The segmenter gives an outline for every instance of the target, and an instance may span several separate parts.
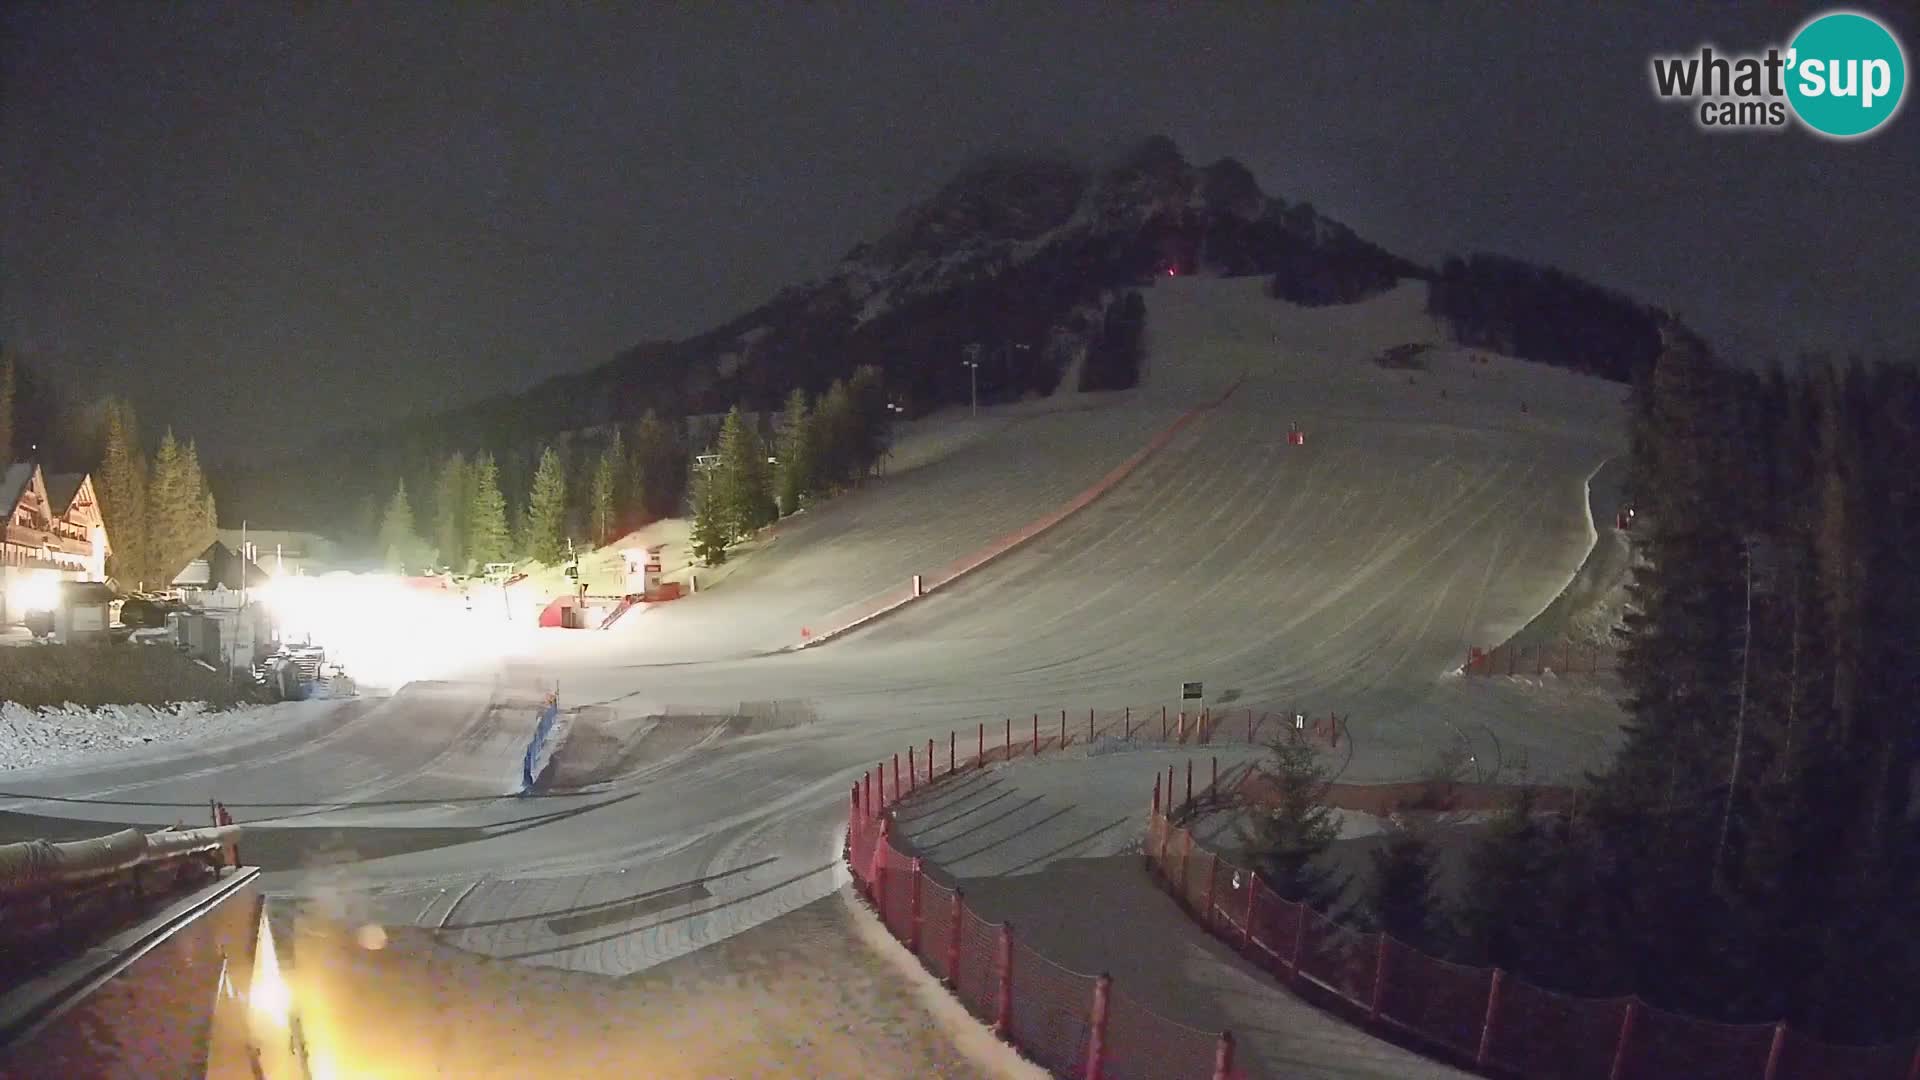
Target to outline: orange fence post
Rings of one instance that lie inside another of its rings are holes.
[[[1235,1046],[1233,1037],[1229,1031],[1221,1031],[1217,1043],[1212,1080],[1232,1080],[1234,1068]]]
[[[1032,718],[1031,745],[1031,751],[1036,757],[1039,751],[1038,730],[1038,717],[1036,712]]]
[[[863,779],[866,787],[866,795],[862,803],[868,811],[868,817],[874,816],[873,779],[872,770],[868,770]]]
[[[1297,981],[1300,975],[1304,954],[1307,922],[1309,909],[1305,903],[1293,902],[1296,914],[1296,935],[1293,951],[1290,960],[1288,977],[1290,981]]]
[[[1178,899],[1182,906],[1191,909],[1191,901],[1188,895],[1188,887],[1190,882],[1193,850],[1193,834],[1191,829],[1182,828],[1181,832],[1183,840]]]
[[[1091,744],[1095,739],[1095,710],[1090,707],[1089,712],[1088,743]]]
[[[1254,734],[1255,730],[1253,710],[1249,707],[1246,712],[1247,741],[1250,746],[1254,741]]]
[[[935,759],[935,740],[930,737],[927,744],[926,759],[928,766],[928,781],[931,785],[936,778]]]
[[[996,1007],[995,1034],[1004,1039],[1009,1039],[1011,1023],[1013,972],[1013,928],[1011,922],[1001,925],[998,944],[998,993]]]
[[[1059,748],[1064,749],[1067,745],[1067,712],[1064,708],[1061,712],[1060,733],[1060,739]]]
[[[916,956],[920,955],[923,923],[922,906],[922,885],[923,871],[922,858],[915,856],[911,862],[911,867],[913,880],[911,898],[910,949]]]
[[[1387,972],[1391,938],[1383,930],[1379,935],[1376,960],[1376,969],[1370,1003],[1370,1023],[1379,1023]]]
[[[1217,853],[1208,850],[1209,862],[1208,883],[1206,892],[1205,909],[1202,914],[1201,923],[1204,928],[1211,928],[1215,906],[1218,879],[1219,859]]]
[[[1254,929],[1259,891],[1262,886],[1257,872],[1249,871],[1248,898],[1243,931],[1243,944],[1250,947],[1254,944]]]
[[[1103,1080],[1106,1034],[1110,1005],[1111,978],[1103,972],[1096,978],[1089,1029],[1087,1062],[1084,1074],[1085,1080]]]
[[[1184,806],[1190,809],[1193,801],[1193,763],[1190,757],[1186,763],[1186,781]]]
[[[1168,712],[1166,706],[1161,706],[1162,720],[1162,731],[1161,740],[1165,741],[1168,734]]]
[[[894,800],[898,801],[902,795],[902,790],[900,775],[900,761],[897,751],[892,757],[893,771],[893,780]]]
[[[1156,771],[1153,791],[1152,804],[1152,813],[1154,817],[1159,817],[1161,805],[1161,790],[1159,777]]]
[[[977,766],[983,767],[985,763],[984,752],[984,722],[980,722],[978,732],[978,747],[976,761]]]
[[[1483,1021],[1483,1027],[1476,1057],[1476,1066],[1483,1069],[1488,1065],[1500,1006],[1505,974],[1503,970],[1494,967],[1491,975],[1486,1008]]]
[[[1177,713],[1177,721],[1175,731],[1176,737],[1180,742],[1184,743],[1186,737],[1185,726],[1186,714],[1184,708]]]
[[[1788,1028],[1784,1019],[1776,1023],[1763,1075],[1763,1080],[1776,1080],[1787,1037]]]
[[[1005,718],[1004,745],[1005,760],[1011,762],[1011,722],[1010,717]]]
[[[1219,773],[1217,756],[1211,757],[1211,776],[1208,791],[1209,796],[1218,798],[1218,786]]]
[[[950,729],[949,762],[949,774],[950,778],[957,770],[957,733]]]
[[[908,792],[915,790],[917,783],[917,770],[915,758],[915,748],[910,745],[908,751],[908,777],[907,788]]]
[[[1636,1024],[1641,1005],[1637,997],[1629,1001],[1623,1013],[1623,1018],[1610,1073],[1610,1080],[1624,1080],[1633,1031]]]
[[[874,903],[884,926],[886,909],[886,879],[883,869],[885,852],[889,846],[891,819],[882,817],[879,834],[872,853],[869,874]]]
[[[963,890],[955,888],[950,903],[950,914],[947,947],[947,982],[949,987],[957,989],[960,983],[959,974],[961,931],[963,916]]]
[[[1165,803],[1168,818],[1172,817],[1175,809],[1173,796],[1175,788],[1175,770],[1173,765],[1168,766]]]

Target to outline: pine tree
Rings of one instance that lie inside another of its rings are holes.
[[[414,515],[403,478],[388,503],[380,525],[378,545],[383,554],[387,571],[395,574],[404,572],[416,557],[420,543],[416,534]]]
[[[190,440],[186,445],[183,455],[184,486],[187,502],[184,518],[187,529],[185,546],[190,558],[195,557],[215,541],[218,530],[217,507],[199,463],[196,444]]]
[[[1268,744],[1268,755],[1255,769],[1269,790],[1262,806],[1250,813],[1241,828],[1241,839],[1265,884],[1284,899],[1307,904],[1322,910],[1339,901],[1345,890],[1345,881],[1316,863],[1339,835],[1339,816],[1324,803],[1329,778],[1313,747],[1303,739],[1287,736]]]
[[[509,559],[511,539],[508,528],[506,503],[500,488],[496,463],[491,453],[482,453],[469,470],[470,494],[468,517],[468,555],[477,568],[483,568],[486,564],[504,562]]]
[[[827,492],[852,480],[857,467],[856,445],[858,440],[858,421],[847,384],[837,379],[821,400],[816,415],[816,489]]]
[[[801,508],[803,500],[813,491],[815,462],[815,419],[809,408],[809,399],[805,389],[795,389],[788,396],[783,416],[783,424],[778,453],[777,498],[780,514],[792,514]]]
[[[774,520],[777,515],[770,492],[765,451],[755,433],[749,429],[743,413],[736,405],[726,416],[719,435],[718,463],[713,476],[714,492],[723,525],[731,539],[742,538]]]
[[[104,404],[104,426],[102,455],[96,477],[96,489],[112,553],[109,559],[109,572],[124,587],[138,587],[147,576],[146,465],[139,451],[135,417],[131,406],[111,399]]]
[[[191,484],[185,450],[169,428],[165,432],[153,465],[148,489],[150,556],[149,570],[154,576],[154,584],[168,584],[198,552],[191,549],[198,494]]]
[[[567,555],[566,504],[566,485],[563,465],[557,451],[549,445],[543,452],[533,479],[526,507],[523,545],[528,557],[548,565],[558,565]]]
[[[1364,923],[1410,946],[1428,952],[1441,951],[1440,911],[1435,896],[1435,852],[1431,839],[1420,825],[1403,820],[1392,820],[1385,834],[1383,844],[1369,853],[1372,874],[1363,904]]]
[[[695,557],[705,566],[716,566],[724,564],[730,539],[726,517],[727,512],[716,482],[717,469],[696,467],[694,476],[689,480],[692,493],[694,522],[691,530],[690,545]]]
[[[434,494],[434,541],[438,548],[439,562],[460,571],[467,567],[467,521],[471,508],[471,482],[464,456],[457,452],[446,459],[437,473]]]
[[[649,518],[662,518],[678,514],[683,494],[687,491],[688,476],[680,445],[672,430],[650,409],[643,417],[635,433],[629,470],[630,482],[634,488],[633,500]]]
[[[623,441],[616,428],[598,460],[592,477],[589,500],[589,514],[592,539],[596,545],[604,545],[615,538],[627,497],[627,456]]]
[[[848,383],[848,395],[852,408],[853,419],[850,449],[855,474],[863,477],[873,472],[891,450],[891,412],[882,374],[877,367],[861,366]]]

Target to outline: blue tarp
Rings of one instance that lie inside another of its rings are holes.
[[[527,749],[523,764],[523,786],[521,794],[528,794],[534,790],[536,779],[536,764],[557,718],[557,702],[550,700],[541,714],[534,733]]]

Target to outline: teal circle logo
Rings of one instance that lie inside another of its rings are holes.
[[[1789,45],[1787,97],[1801,121],[1817,132],[1840,139],[1864,135],[1883,125],[1898,111],[1905,92],[1906,62],[1903,50],[1891,32],[1873,18],[1850,12],[1834,12],[1814,18],[1801,29]]]

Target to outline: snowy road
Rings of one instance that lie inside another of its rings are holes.
[[[215,796],[252,829],[247,848],[279,893],[320,898],[340,916],[429,929],[470,953],[583,972],[632,976],[828,898],[843,879],[835,864],[848,784],[867,766],[911,744],[1012,714],[1167,702],[1181,680],[1205,680],[1210,705],[1336,709],[1349,715],[1355,750],[1348,780],[1413,776],[1463,726],[1529,761],[1536,779],[1596,764],[1617,719],[1603,702],[1548,719],[1528,694],[1481,690],[1452,675],[1468,644],[1500,640],[1523,625],[1560,593],[1592,543],[1583,483],[1621,443],[1620,388],[1503,359],[1478,365],[1459,349],[1435,350],[1430,372],[1387,371],[1367,361],[1388,345],[1434,338],[1414,287],[1346,308],[1302,310],[1261,297],[1258,281],[1165,282],[1150,295],[1151,381],[1140,391],[995,421],[996,431],[795,520],[715,591],[643,612],[608,633],[552,631],[523,653],[377,703],[321,714],[274,738],[211,739],[130,759],[8,774],[6,792],[76,801],[0,797],[0,811],[114,822],[197,821]],[[773,731],[721,726],[661,744],[582,792],[514,799],[519,760],[542,687],[558,682],[564,704],[631,726],[666,710],[730,716],[745,702],[803,702],[814,719]],[[1196,402],[1216,397],[1244,373],[1241,388],[1098,503],[970,578],[847,638],[807,652],[769,655],[814,622],[971,551],[1068,500]],[[1291,419],[1309,433],[1304,448],[1285,445]]]

